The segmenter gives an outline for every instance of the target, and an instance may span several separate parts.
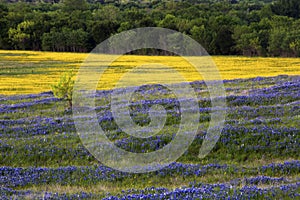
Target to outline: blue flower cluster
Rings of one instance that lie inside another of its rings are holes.
[[[300,171],[300,162],[296,161],[286,161],[283,163],[277,163],[279,164],[272,163],[265,166],[262,166],[260,169],[261,172],[264,173],[269,171],[273,173],[275,173],[290,174],[294,172],[299,173]]]
[[[110,196],[103,199],[108,200],[112,200],[143,199],[151,200],[162,199],[164,200],[169,199],[183,200],[196,199],[234,199],[238,200],[243,199],[273,199],[277,197],[282,198],[299,198],[300,196],[299,190],[300,186],[300,182],[293,184],[289,184],[282,186],[275,186],[268,188],[260,188],[256,186],[246,186],[239,188],[233,187],[229,184],[200,184],[196,186],[189,187],[183,188],[177,188],[173,190],[169,190],[165,188],[147,188],[144,190],[133,190],[126,191],[118,196]]]
[[[288,182],[286,178],[282,177],[278,178],[276,178],[265,176],[256,176],[258,177],[245,178],[245,183],[248,184],[268,184],[273,183],[271,184],[277,183]]]
[[[29,101],[25,101],[14,104],[11,104],[1,105],[0,109],[0,113],[11,113],[18,112],[18,110],[21,110],[29,108],[33,106],[40,105],[50,104],[51,103],[60,101],[61,100],[52,96],[54,95],[50,92],[45,92],[47,93],[24,95],[18,96],[6,97],[0,98],[0,102],[3,101],[21,101],[25,99],[26,100],[31,100]]]
[[[11,187],[40,184],[53,183],[57,183],[65,185],[68,184],[75,184],[81,181],[85,182],[94,183],[105,180],[106,181],[111,181],[126,177],[132,177],[134,174],[128,173],[120,172],[107,167],[102,165],[100,166],[87,166],[81,167],[73,166],[54,168],[37,167],[37,168],[32,167],[26,168],[0,167],[0,184],[7,187]],[[166,167],[156,172],[152,172],[152,175],[159,176],[163,177],[171,175],[188,176],[200,176],[212,170],[225,170],[228,168],[227,165],[212,164],[201,166],[197,164],[191,164],[173,163]]]
[[[125,191],[116,196],[109,196],[109,193],[102,199],[106,200],[133,199],[148,199],[152,200],[159,199],[238,199],[265,199],[284,198],[300,198],[299,188],[300,190],[300,182],[277,186],[265,187],[261,187],[254,185],[246,185],[239,188],[228,183],[218,184],[205,184],[201,183],[187,187],[177,188],[173,190],[165,188],[160,188],[150,187],[142,190],[132,189]],[[82,192],[73,194],[68,194],[64,193],[62,194],[47,192],[36,192],[28,190],[15,190],[5,187],[0,187],[0,198],[5,200],[14,197],[22,198],[39,199],[43,200],[46,199],[65,199],[69,200],[82,199],[99,199],[102,197],[98,194],[95,194]],[[265,179],[270,180],[282,180],[282,178],[276,179],[277,178],[259,177],[252,180],[259,179],[260,181]]]
[[[73,166],[54,168],[36,167],[24,168],[0,167],[0,185],[10,187],[55,183],[64,185],[71,184],[76,184],[79,182],[92,183],[94,184],[100,181],[114,181],[123,178],[138,176],[142,176],[142,175],[120,172],[102,165],[100,166],[85,166],[81,167]],[[245,169],[238,168],[234,166],[215,164],[202,165],[194,164],[173,163],[168,166],[158,171],[149,173],[149,175],[163,177],[175,175],[185,177],[202,176],[208,173],[212,173],[217,171],[226,172],[243,172]],[[265,172],[269,170],[275,172],[286,175],[299,173],[300,169],[300,161],[289,161],[291,162],[275,163],[269,165],[263,166],[258,169],[247,169],[254,173]],[[276,181],[276,179],[271,179],[264,177],[256,177],[256,179],[246,179],[246,181],[251,183],[257,181],[264,182],[264,180],[271,181]]]
[[[67,200],[71,200],[90,199],[97,198],[97,195],[95,195],[91,193],[87,193],[83,192],[72,194],[63,193],[63,194],[47,192],[38,192],[27,190],[15,190],[10,188],[4,187],[0,187],[0,199],[2,200],[21,199],[29,199],[48,200],[62,200],[60,199]]]

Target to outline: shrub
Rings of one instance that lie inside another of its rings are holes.
[[[74,75],[73,71],[71,71],[63,74],[62,75],[60,78],[60,79],[57,84],[52,85],[52,90],[55,97],[63,99],[67,101],[68,101],[69,107],[70,108],[72,108],[72,96],[74,81],[73,79]]]

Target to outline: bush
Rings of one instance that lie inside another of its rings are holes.
[[[63,74],[62,75],[60,78],[60,79],[57,84],[52,85],[52,90],[55,97],[63,99],[69,102],[69,108],[72,108],[72,96],[74,83],[73,76],[74,78],[74,73],[71,71]]]

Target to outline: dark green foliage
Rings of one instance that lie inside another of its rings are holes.
[[[32,1],[24,1],[29,3],[5,0],[1,2],[15,2],[13,3],[0,3],[0,49],[20,49],[54,51],[88,52],[100,43],[114,34],[134,28],[143,27],[162,27],[176,30],[191,36],[203,46],[210,54],[217,55],[273,56],[291,56],[295,57],[300,55],[300,33],[299,29],[300,21],[300,4],[298,0],[279,0],[274,2],[269,0],[258,0],[254,1],[242,0],[237,1],[227,0],[198,0],[176,1],[140,1],[80,0],[68,0],[62,1],[56,0]],[[146,52],[141,50],[134,53],[143,54]],[[159,54],[169,55],[168,51]]]
[[[295,18],[299,18],[300,16],[300,4],[299,0],[278,0],[277,2],[272,5],[272,9],[274,12],[275,13],[279,15],[287,16]]]
[[[66,51],[79,52],[83,52],[87,51],[87,47],[88,33],[87,33],[82,29],[73,30],[68,28],[63,28],[62,31],[51,30],[50,33],[44,33],[42,37],[42,46],[43,50],[50,51]]]

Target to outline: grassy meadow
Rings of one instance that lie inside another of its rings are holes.
[[[150,122],[147,111],[151,105],[159,103],[166,109],[167,117],[163,130],[156,135],[147,139],[131,137],[122,131],[114,122],[110,110],[109,91],[123,74],[134,67],[150,61],[173,66],[182,72],[198,95],[200,108],[199,131],[190,147],[176,162],[165,168],[154,172],[139,174],[121,172],[105,166],[97,160],[85,149],[75,129],[72,113],[66,109],[66,102],[54,97],[51,91],[51,84],[57,82],[63,72],[71,70],[77,71],[88,54],[38,52],[24,51],[0,51],[0,199],[178,199],[298,199],[300,194],[300,79],[300,58],[254,58],[231,56],[216,56],[212,57],[220,71],[226,91],[227,115],[221,136],[213,150],[203,159],[198,158],[199,149],[207,132],[207,128],[210,121],[210,100],[207,96],[207,88],[197,73],[192,71],[183,60],[178,57],[152,56],[138,56],[126,55],[115,61],[105,74],[103,83],[99,85],[96,98],[96,110],[100,126],[107,132],[107,136],[115,145],[128,151],[138,153],[156,151],[169,143],[178,129],[180,121],[178,102],[171,97],[166,89],[153,85],[142,89],[135,97],[134,104],[131,108],[132,118],[137,124],[146,125]],[[148,104],[142,100],[149,94]]]

